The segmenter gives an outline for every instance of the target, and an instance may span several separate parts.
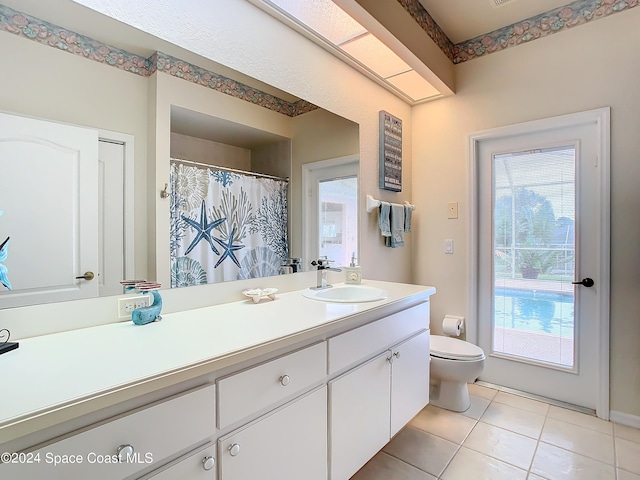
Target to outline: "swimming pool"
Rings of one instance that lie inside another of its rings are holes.
[[[512,289],[502,289],[496,288],[494,294],[494,326],[503,328],[531,332],[544,333],[567,338],[574,338],[574,296],[572,292],[564,294]]]

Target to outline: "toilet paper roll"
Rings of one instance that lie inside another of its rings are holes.
[[[461,334],[463,323],[463,317],[445,316],[442,323],[443,329],[444,334],[450,336],[458,336]]]

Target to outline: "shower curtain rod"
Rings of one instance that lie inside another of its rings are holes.
[[[289,182],[289,177],[282,177],[265,174],[237,169],[226,167],[217,166],[212,164],[208,164],[199,162],[174,158],[169,159],[174,162],[178,162],[200,166],[228,171],[242,174],[252,176],[272,179],[285,181]]]

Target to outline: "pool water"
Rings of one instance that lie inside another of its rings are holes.
[[[494,302],[494,326],[503,328],[531,332],[544,333],[567,338],[574,338],[574,297],[573,293],[564,294],[512,289],[495,289]]]

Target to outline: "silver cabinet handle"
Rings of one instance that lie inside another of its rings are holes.
[[[228,450],[231,456],[235,456],[234,457],[238,455],[240,451],[240,445],[236,443],[234,443],[228,447]]]
[[[392,355],[397,359],[401,358],[400,357],[400,352],[398,351],[399,352],[396,352]]]
[[[288,375],[284,375],[279,378],[281,385],[286,386],[290,383],[290,378]]]
[[[207,456],[202,460],[202,464],[205,471],[209,471],[213,469],[215,466],[215,458],[212,456]]]
[[[119,445],[116,452],[118,457],[119,462],[126,463],[133,455],[135,451],[133,446],[129,444]]]
[[[386,359],[387,362],[391,364],[393,363],[393,360],[394,356],[392,351],[391,350],[387,350],[387,351],[389,354]]]

